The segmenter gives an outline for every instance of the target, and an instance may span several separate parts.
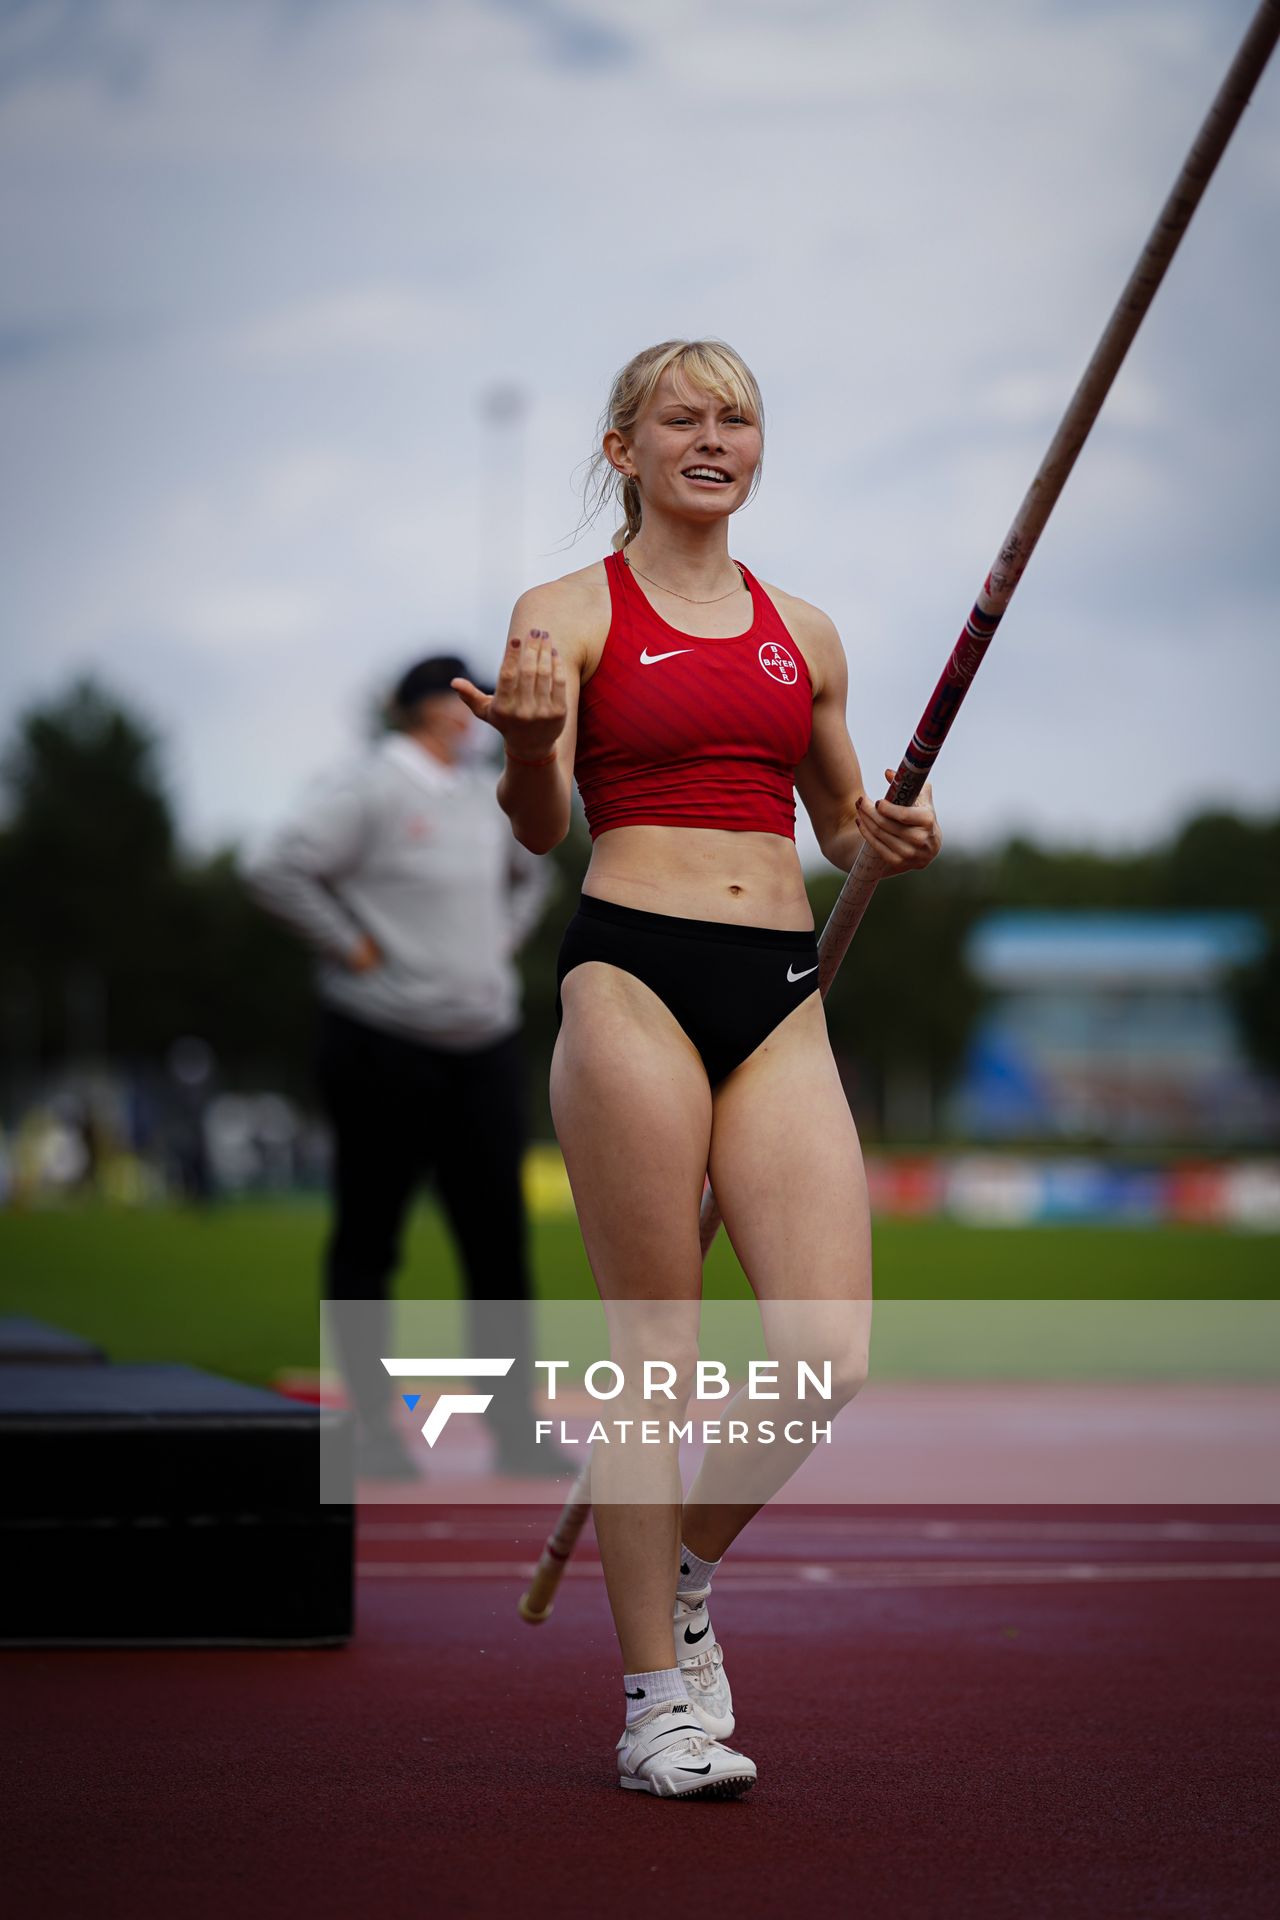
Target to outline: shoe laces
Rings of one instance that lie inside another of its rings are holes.
[[[663,1751],[669,1751],[673,1749],[686,1751],[691,1758],[699,1759],[712,1743],[705,1730],[691,1731],[683,1740],[671,1743],[671,1747]]]
[[[701,1690],[710,1691],[716,1686],[724,1658],[722,1649],[716,1640],[708,1647],[700,1650],[696,1658],[681,1669],[687,1684],[691,1679]]]

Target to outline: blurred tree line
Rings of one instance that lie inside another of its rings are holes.
[[[225,1081],[302,1087],[309,1024],[308,961],[248,900],[239,881],[231,848],[202,861],[185,857],[177,841],[173,807],[164,783],[160,742],[151,726],[96,684],[85,679],[60,698],[23,714],[0,760],[6,818],[0,832],[0,1022],[9,1073],[21,1076],[70,1060],[146,1067],[162,1060],[177,1037],[197,1034],[215,1050]]]
[[[0,832],[0,1027],[9,1082],[73,1060],[150,1067],[183,1035],[197,1035],[213,1047],[222,1085],[273,1088],[308,1099],[312,1010],[307,953],[250,902],[237,878],[235,849],[194,860],[179,845],[158,736],[148,722],[90,679],[20,717],[0,763],[5,812]],[[1246,820],[1225,811],[1197,815],[1162,846],[1126,854],[1047,850],[1018,838],[983,856],[946,852],[928,873],[881,885],[827,1006],[833,1043],[860,1119],[875,1131],[892,1115],[894,1086],[924,1086],[936,1098],[956,1072],[981,996],[963,958],[973,920],[995,907],[1245,909],[1262,915],[1270,936],[1263,959],[1235,982],[1236,1005],[1255,1060],[1280,1072],[1280,820]],[[590,845],[581,820],[553,856],[559,885],[523,958],[535,1126],[550,1133],[544,1088],[554,1033],[554,974],[559,935],[586,868]],[[808,880],[818,927],[833,906],[843,876],[828,870]]]

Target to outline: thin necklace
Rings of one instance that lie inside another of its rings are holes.
[[[714,604],[735,594],[740,589],[736,587],[724,594],[707,599],[696,599],[664,586],[637,568],[622,549],[621,558],[628,569],[649,583],[658,586],[660,590],[691,604]],[[738,563],[732,563],[737,567],[741,577],[741,589],[749,592],[745,573]]]

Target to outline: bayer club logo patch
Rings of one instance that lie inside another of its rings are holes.
[[[789,650],[777,642],[769,641],[761,645],[758,656],[761,666],[770,677],[784,685],[794,684],[798,677],[798,666]]]

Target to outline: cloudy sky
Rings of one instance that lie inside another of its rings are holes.
[[[442,645],[492,664],[516,590],[600,556],[613,520],[570,540],[581,508],[573,487],[614,369],[641,345],[677,334],[727,337],[758,371],[769,417],[765,483],[732,538],[753,570],[829,610],[851,655],[850,730],[869,773],[895,762],[1254,6],[1246,0],[302,0],[0,0],[0,606],[0,702],[6,715],[92,669],[162,727],[183,830],[196,847],[258,834],[321,768],[358,745],[371,694],[408,658]],[[1036,556],[938,769],[937,806],[955,841],[973,846],[1019,826],[1056,840],[1132,844],[1215,800],[1257,811],[1280,804],[1272,731],[1280,621],[1280,382],[1274,354],[1280,281],[1280,60],[1263,80]],[[515,416],[495,419],[495,389],[521,396]]]

